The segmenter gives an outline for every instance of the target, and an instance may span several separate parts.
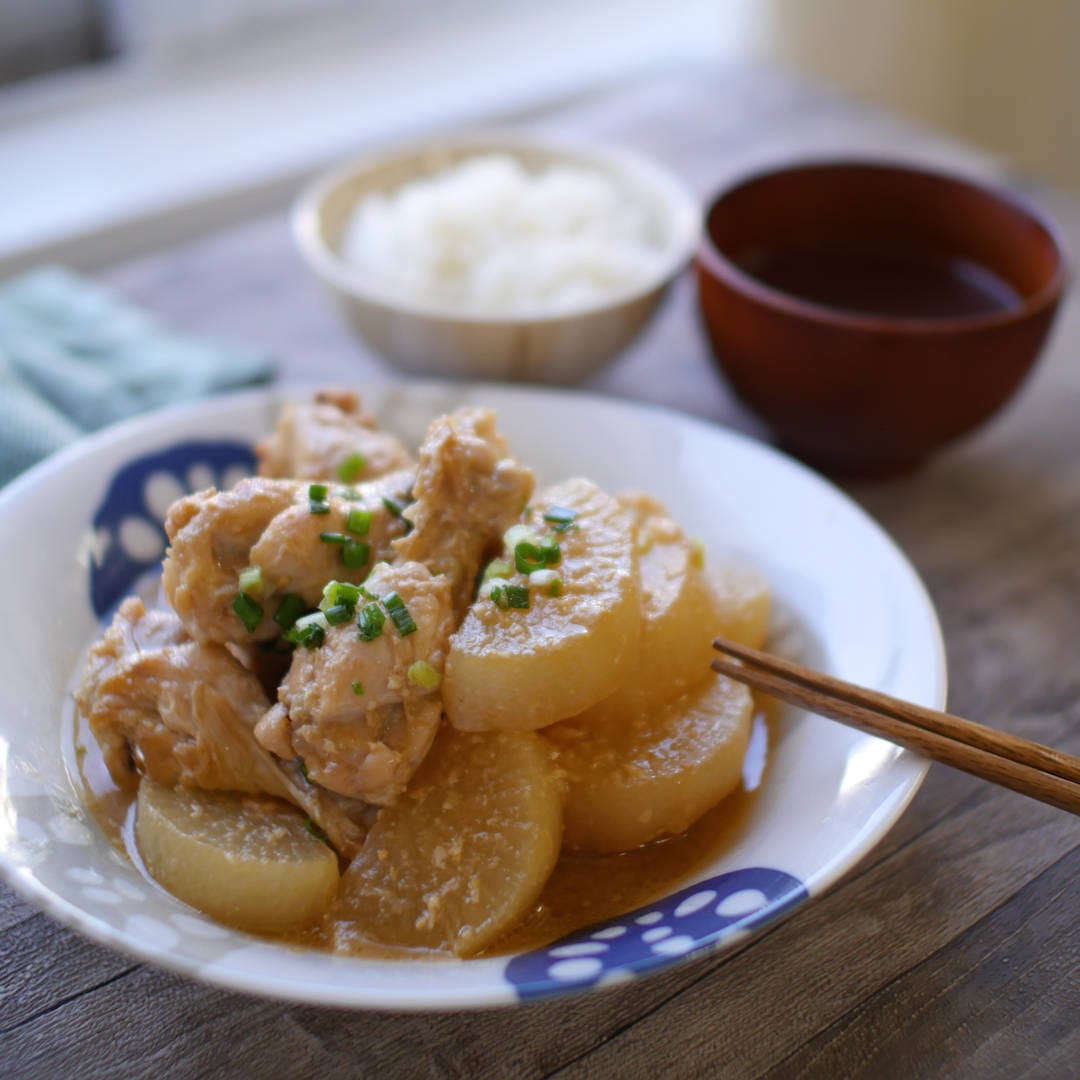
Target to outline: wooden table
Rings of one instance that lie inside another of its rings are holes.
[[[751,944],[600,995],[495,1013],[413,1016],[352,1014],[248,999],[182,980],[86,942],[0,889],[0,1074],[33,1076],[239,1073],[262,1076],[666,1076],[1077,1076],[1080,1069],[1080,827],[1073,817],[935,765],[911,807],[883,843],[841,883]],[[927,582],[941,615],[948,647],[953,711],[1080,753],[1080,318],[1072,299],[1036,375],[1007,414],[909,480],[848,489],[899,540]],[[1006,177],[978,155],[765,71],[671,72],[538,117],[541,126],[634,145],[669,162],[703,194],[749,166],[781,158],[842,152],[885,153]],[[265,346],[281,358],[283,379],[374,381],[394,376],[346,335],[292,251],[283,214],[108,271],[105,280],[184,330]],[[605,392],[661,402],[754,432],[710,365],[686,280],[639,346],[591,385]],[[1080,204],[1037,188],[1032,193],[1054,214],[1080,252]]]

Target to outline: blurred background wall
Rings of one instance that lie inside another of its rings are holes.
[[[0,203],[18,210],[0,217],[0,275],[52,258],[83,269],[99,266],[286,206],[303,180],[331,162],[369,147],[439,127],[500,123],[660,70],[759,63],[790,71],[858,100],[890,109],[998,154],[1022,171],[1080,192],[1080,0],[226,0],[0,0]]]
[[[1080,2],[1076,0],[713,0],[712,5],[692,4],[697,11],[713,8],[701,31],[726,36],[724,52],[766,60],[977,143],[1014,161],[1019,167],[1080,191]],[[276,37],[286,39],[307,25],[341,22],[363,37],[377,37],[394,27],[463,23],[518,9],[535,16],[537,5],[523,0],[135,0],[0,0],[0,85],[76,66],[117,60],[145,65],[181,63],[206,52],[222,57]],[[551,20],[566,18],[566,5],[549,3]],[[627,6],[640,19],[642,4]],[[658,13],[671,5],[655,0]]]
[[[97,5],[89,0],[0,0],[0,86],[47,73],[86,64],[101,58],[104,52],[101,39],[102,23],[101,12]]]
[[[853,96],[908,114],[924,123],[967,139],[1012,160],[1018,167],[1080,191],[1080,4],[1075,0],[761,0],[748,46],[759,56],[820,81],[830,83]]]

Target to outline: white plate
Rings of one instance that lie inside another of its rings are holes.
[[[926,772],[923,759],[823,719],[790,712],[783,721],[767,779],[740,838],[702,873],[663,901],[534,953],[461,962],[375,962],[278,947],[214,925],[146,881],[107,843],[80,803],[62,754],[62,715],[74,669],[106,610],[162,557],[164,508],[181,490],[225,482],[250,465],[252,440],[270,428],[283,394],[264,391],[171,410],[104,431],[40,465],[0,494],[0,554],[7,633],[0,668],[6,706],[0,715],[0,843],[4,874],[21,893],[73,929],[153,963],[233,989],[302,1001],[382,1009],[446,1009],[505,1003],[608,984],[724,946],[828,887],[876,844],[905,808]],[[945,660],[938,621],[917,575],[890,539],[848,498],[809,470],[755,441],[669,411],[578,394],[491,385],[413,384],[370,389],[365,399],[386,427],[416,443],[432,416],[466,402],[496,407],[515,452],[546,480],[582,473],[610,489],[641,488],[662,497],[678,520],[713,552],[731,552],[759,564],[775,587],[779,648],[835,674],[933,708],[945,705]]]

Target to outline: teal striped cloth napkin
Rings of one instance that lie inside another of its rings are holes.
[[[83,278],[60,268],[46,267],[0,284],[0,486],[47,455],[82,435],[145,410],[268,381],[275,368],[270,357],[240,348],[200,342],[171,332],[138,309]]]

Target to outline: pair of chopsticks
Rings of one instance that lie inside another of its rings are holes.
[[[929,758],[1075,814],[1080,814],[1080,758],[947,713],[921,707],[838,679],[760,651],[718,637],[712,644],[721,655],[712,660],[713,670],[781,700],[887,740]]]

